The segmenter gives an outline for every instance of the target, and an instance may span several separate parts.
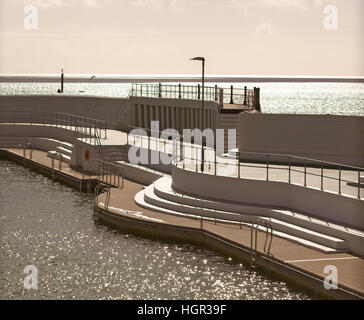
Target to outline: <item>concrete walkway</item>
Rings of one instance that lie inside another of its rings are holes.
[[[335,266],[338,270],[338,277],[339,287],[343,287],[355,292],[358,295],[351,298],[364,298],[364,259],[345,253],[326,254],[303,246],[278,237],[274,236],[271,251],[276,261],[281,263],[298,269],[305,273],[324,279],[324,268],[329,265]],[[111,189],[111,196],[108,211],[113,215],[122,217],[131,218],[138,221],[152,223],[158,225],[166,225],[177,228],[186,227],[201,230],[201,221],[190,218],[170,215],[156,212],[139,207],[134,201],[135,194],[142,190],[145,187],[137,183],[125,180],[123,189]],[[226,224],[203,221],[202,229],[210,232],[222,238],[233,242],[247,248],[250,248],[250,238],[251,234],[249,226],[242,225]],[[48,156],[46,152],[33,150],[32,161],[51,169],[52,161]],[[62,169],[62,173],[76,179],[97,178],[93,175],[87,175],[73,169],[68,165],[63,162]],[[262,254],[265,238],[265,233],[258,231],[258,239],[257,250]],[[23,149],[3,149],[10,153],[22,158],[23,154]],[[104,210],[105,194],[99,196],[99,207]],[[30,150],[27,150],[26,157],[28,160]],[[55,162],[55,169],[58,169],[57,159]]]
[[[364,188],[346,184],[352,182],[357,183],[364,171],[349,170],[340,170],[332,168],[321,168],[306,166],[306,176],[304,166],[291,165],[290,170],[288,165],[269,164],[268,171],[265,163],[254,163],[242,162],[232,157],[224,157],[220,155],[215,156],[215,150],[209,149],[205,151],[204,173],[207,174],[236,178],[260,180],[267,180],[267,174],[269,181],[276,181],[289,183],[297,185],[315,189],[320,190],[331,193],[340,194],[347,197],[364,199]],[[170,140],[129,135],[129,144],[148,149],[166,153],[173,155],[173,142]],[[184,143],[183,160],[178,161],[177,166],[186,170],[201,172],[201,147],[188,143]],[[321,174],[323,175],[321,187]],[[179,148],[179,155],[181,153]]]
[[[345,253],[326,254],[297,244],[281,238],[274,236],[272,244],[271,252],[276,260],[298,268],[305,272],[310,273],[318,277],[325,278],[324,270],[325,266],[330,265],[337,267],[338,271],[339,286],[344,286],[357,292],[364,297],[364,259]],[[133,200],[136,193],[142,190],[143,186],[130,181],[126,181],[124,189],[112,189],[108,211],[114,214],[144,221],[170,225],[178,227],[189,227],[200,229],[202,223],[198,220],[164,214],[152,211],[139,207]],[[203,221],[203,229],[226,239],[231,240],[245,247],[250,248],[250,242],[251,232],[249,227],[243,225],[241,229],[238,225],[209,222]],[[257,250],[262,253],[265,239],[265,233],[258,231],[258,241]],[[104,209],[104,196],[100,196],[99,201],[99,206]]]

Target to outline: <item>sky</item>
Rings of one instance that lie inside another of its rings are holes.
[[[206,60],[206,74],[213,75],[364,76],[364,0],[0,0],[0,73],[32,74],[37,73],[57,73],[64,67],[65,73],[84,74],[197,74],[201,72],[199,62],[188,60],[195,56],[204,56]],[[24,11],[27,5],[34,5],[38,17],[31,20],[35,11]]]

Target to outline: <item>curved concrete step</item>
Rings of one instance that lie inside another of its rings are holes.
[[[136,203],[140,206],[149,210],[177,216],[191,218],[195,218],[196,216],[192,214],[180,212],[174,210],[161,207],[158,205],[150,203],[150,195],[148,200],[145,200],[149,197],[144,196],[146,192],[150,192],[153,190],[151,186],[149,186],[137,193],[134,199]],[[300,238],[296,236],[279,231],[275,230],[273,232],[274,235],[288,240],[307,247],[326,253],[337,253],[339,250],[319,244],[309,240]],[[259,225],[258,229],[264,232],[266,227],[260,226]],[[252,224],[246,223],[242,223],[245,224],[250,225]],[[235,223],[239,223],[236,220]],[[210,218],[204,216],[208,219]]]
[[[63,154],[71,157],[72,152],[72,148],[71,150],[67,148],[63,147],[57,147],[56,150],[57,151]]]
[[[161,198],[156,194],[154,192],[154,186],[152,185],[145,189],[144,198],[146,202],[155,205],[155,206],[193,215],[203,216],[216,219],[240,222],[256,223],[259,220],[263,219],[270,222],[272,225],[274,230],[280,231],[298,237],[338,250],[346,250],[346,244],[344,240],[333,237],[304,228],[278,220],[278,219],[269,218],[257,215],[249,215],[238,213],[234,213],[226,211],[216,210],[182,204]]]
[[[154,182],[154,192],[161,198],[174,202],[200,207],[208,208],[216,210],[226,211],[248,215],[264,216],[288,223],[292,225],[308,229],[314,232],[340,239],[358,243],[360,242],[364,244],[364,232],[359,231],[329,222],[325,221],[302,214],[287,210],[279,210],[270,208],[255,206],[242,205],[231,203],[202,199],[177,193],[171,188],[172,179],[169,177],[164,177]]]
[[[174,202],[161,198],[154,193],[154,186],[152,185],[144,188],[144,200],[148,203],[164,209],[168,209],[173,211],[191,215],[192,216],[201,216],[213,219],[225,220],[237,222],[246,222],[255,223],[259,217],[255,216],[251,216],[240,214],[224,211],[214,210],[206,208],[191,206]]]
[[[266,221],[270,223],[274,230],[277,230],[291,234],[294,233],[294,235],[305,239],[309,239],[316,242],[329,247],[334,248],[338,250],[346,250],[346,241],[335,237],[333,237],[320,233],[304,228],[276,219],[267,217],[261,217],[261,219]]]

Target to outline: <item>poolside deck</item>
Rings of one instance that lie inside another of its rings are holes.
[[[272,253],[276,262],[302,272],[300,276],[309,281],[311,276],[320,279],[325,279],[324,267],[328,265],[335,266],[338,270],[338,279],[339,287],[345,289],[350,290],[355,295],[349,294],[344,298],[358,298],[364,299],[364,259],[353,255],[349,253],[340,253],[326,254],[289,241],[275,236],[273,236],[271,253]],[[201,232],[208,232],[218,237],[243,248],[250,248],[250,228],[243,226],[240,229],[239,225],[218,223],[203,221],[201,229],[201,221],[191,218],[174,216],[145,209],[137,205],[134,200],[134,195],[145,187],[137,183],[125,180],[124,189],[111,189],[111,196],[109,206],[106,211],[115,217],[120,218],[120,223],[127,225],[129,221],[133,220],[146,225],[148,229],[151,224],[156,226],[167,227],[177,230],[187,228]],[[47,153],[42,151],[34,150],[32,160],[24,159],[27,162],[31,161],[52,170],[51,159],[47,157]],[[63,164],[61,172],[75,179],[84,179],[85,175],[67,165]],[[258,231],[258,244],[257,248],[258,252],[263,253],[263,247],[265,239],[265,233]],[[4,149],[8,153],[16,155],[18,157],[22,157],[23,153],[22,149],[13,149]],[[104,199],[105,195],[100,195],[99,200],[99,207],[104,210]],[[316,281],[318,286],[324,291],[323,286],[323,282]],[[335,296],[332,289],[326,293],[331,296]],[[86,175],[90,179],[95,178],[95,176],[90,175]],[[230,250],[234,250],[233,245]]]

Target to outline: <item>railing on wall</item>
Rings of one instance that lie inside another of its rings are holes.
[[[111,186],[123,189],[124,185],[123,168],[122,166],[118,165],[108,162],[102,160],[98,160],[98,179],[99,181]]]
[[[260,109],[260,101],[259,103],[260,97],[260,90],[259,88],[249,89],[248,90],[246,86],[243,88],[235,88],[232,86],[229,88],[224,88],[223,91],[223,100],[224,104],[231,104],[242,105],[248,107],[252,109]]]
[[[363,199],[363,195],[361,189],[363,186],[360,179],[361,174],[364,173],[364,168],[307,158],[290,155],[266,153],[237,152],[230,156],[227,155],[223,156],[214,149],[199,145],[183,143],[181,139],[174,139],[173,153],[174,165],[182,169],[219,176],[226,176],[241,179],[249,179],[282,182],[298,185],[332,193]]]
[[[80,136],[85,138],[89,142],[96,145],[97,143],[97,137],[103,139],[107,139],[107,125],[106,121],[64,113],[47,111],[0,111],[0,122],[2,123],[19,124],[24,123],[24,124],[49,126],[63,128],[71,131]]]
[[[214,101],[219,103],[220,105],[225,104],[234,104],[242,106],[245,106],[245,109],[260,109],[260,92],[259,88],[249,89],[246,86],[242,89],[232,87],[228,88],[221,88],[216,85],[214,87],[204,86],[204,101]],[[190,85],[180,85],[164,84],[158,83],[160,84],[133,84],[132,87],[131,96],[140,97],[161,98],[184,99],[202,100],[202,88],[199,84],[194,86]]]

